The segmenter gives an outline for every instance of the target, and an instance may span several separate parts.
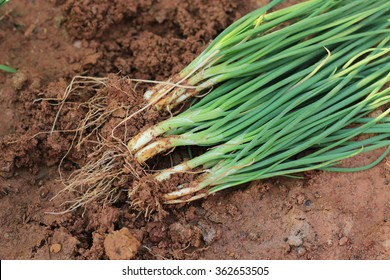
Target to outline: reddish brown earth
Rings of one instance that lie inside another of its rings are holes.
[[[280,178],[259,182],[222,192],[205,200],[185,205],[164,208],[165,215],[151,215],[147,218],[126,202],[126,195],[122,195],[117,203],[110,205],[94,202],[73,212],[57,215],[46,213],[61,209],[60,204],[68,200],[67,196],[51,199],[63,188],[57,168],[73,141],[74,132],[38,133],[50,131],[59,107],[53,98],[61,98],[67,85],[75,75],[106,77],[112,72],[136,78],[161,80],[175,74],[198,54],[211,39],[237,18],[266,1],[210,0],[139,0],[135,1],[57,0],[20,0],[9,3],[0,10],[0,63],[18,68],[18,74],[0,73],[0,259],[105,259],[109,258],[166,259],[390,259],[390,156],[370,171],[347,174],[313,172],[305,174],[303,180]],[[132,84],[112,76],[108,88],[98,93],[107,96],[107,107],[117,104],[130,104],[130,111],[141,102],[142,86],[135,93]],[[87,90],[83,94],[71,97],[64,107],[56,124],[56,130],[73,130],[85,114],[87,109],[80,105],[94,94]],[[86,155],[94,151],[93,146],[84,144],[82,149],[71,149],[61,167],[62,174],[67,175],[85,163]],[[361,165],[378,155],[379,151],[346,161],[345,165]],[[134,133],[147,123],[157,121],[161,116],[149,116],[147,120],[140,118],[130,133]],[[186,157],[184,149],[172,153],[172,159]],[[102,129],[109,129],[116,122],[107,121]],[[140,198],[151,197],[152,193],[139,193]],[[124,112],[118,112],[113,117],[120,119]]]

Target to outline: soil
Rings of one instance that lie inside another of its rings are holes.
[[[138,209],[127,202],[127,194],[119,187],[113,193],[118,199],[114,205],[97,200],[70,212],[53,214],[64,208],[61,204],[74,198],[71,194],[55,196],[64,187],[59,174],[66,177],[87,163],[87,155],[96,152],[93,140],[113,138],[108,132],[130,113],[142,107],[142,93],[148,85],[141,85],[134,90],[135,84],[121,77],[162,80],[175,74],[199,54],[214,37],[236,19],[266,2],[259,0],[248,1],[230,0],[137,0],[133,1],[119,0],[67,0],[22,0],[10,2],[0,10],[0,63],[19,69],[16,74],[0,73],[0,259],[289,259],[390,259],[390,157],[368,171],[344,174],[325,172],[307,172],[302,179],[274,178],[221,192],[204,200],[171,207],[158,206],[146,213],[144,205]],[[99,128],[101,135],[92,134],[82,143],[77,142],[75,131],[88,110],[92,96],[104,97],[104,108],[120,108],[103,119]],[[67,99],[58,117],[59,102],[73,77],[81,74],[86,76],[107,77],[106,87],[85,85]],[[129,137],[147,124],[154,123],[165,116],[152,112],[146,117],[142,114],[125,130]],[[164,166],[188,156],[185,149],[176,149],[169,160],[162,158],[149,164]],[[344,165],[356,166],[369,162],[382,151],[376,151],[345,161]],[[156,189],[150,184],[146,191],[133,194],[152,204]],[[120,182],[114,181],[113,186],[125,183],[134,184],[132,177],[125,172]],[[133,174],[143,175],[143,171],[136,166]],[[116,133],[124,134],[123,128]],[[286,1],[290,4],[300,1]]]

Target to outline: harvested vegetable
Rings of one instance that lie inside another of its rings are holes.
[[[159,84],[145,93],[145,99],[149,101],[149,105],[155,105],[157,109],[163,109],[170,110],[190,97],[209,89],[225,81],[235,78],[257,75],[278,67],[296,59],[303,53],[310,53],[315,57],[322,50],[316,46],[325,44],[329,46],[334,42],[354,33],[358,29],[362,30],[362,25],[369,25],[375,17],[369,17],[383,8],[382,14],[386,12],[387,5],[386,1],[340,0],[332,1],[314,0],[305,2],[280,10],[269,13],[266,12],[283,0],[273,0],[267,5],[250,13],[231,25],[223,32],[191,63],[179,73],[166,82]],[[365,18],[369,22],[364,22]]]
[[[390,4],[386,1],[367,2],[363,1],[308,1],[299,6],[291,6],[288,11],[278,11],[279,16],[310,7],[307,14],[298,13],[304,17],[282,29],[272,30],[280,22],[273,18],[275,14],[271,13],[270,29],[260,34],[256,33],[261,27],[265,28],[267,16],[262,14],[261,20],[264,24],[255,24],[249,36],[248,28],[241,32],[231,27],[233,34],[225,32],[188,68],[200,66],[198,61],[213,61],[202,56],[213,55],[219,39],[228,45],[225,51],[218,49],[218,53],[228,53],[229,59],[218,58],[222,67],[208,64],[206,68],[187,81],[200,81],[210,73],[216,73],[211,82],[204,82],[197,90],[201,91],[217,83],[223,83],[204,98],[186,111],[144,131],[129,141],[128,147],[141,163],[157,154],[177,146],[195,145],[213,147],[204,154],[158,174],[156,180],[165,180],[175,173],[194,171],[203,172],[191,186],[178,186],[178,190],[166,195],[166,203],[176,203],[194,200],[220,190],[254,180],[316,169],[339,171],[350,171],[332,166],[341,160],[368,151],[390,145],[388,110],[374,118],[363,118],[366,114],[387,104],[389,100],[389,89],[384,89],[385,84],[389,82],[389,16]],[[168,99],[164,98],[165,106],[173,106],[190,96],[184,88],[175,88]],[[359,141],[350,140],[359,135],[376,133],[374,137]],[[259,14],[253,13],[246,17],[252,24]],[[363,170],[379,162],[389,151],[369,166],[351,170]],[[313,149],[313,153],[303,157],[298,156],[307,149]],[[275,44],[265,44],[268,38],[274,38]],[[251,51],[246,52],[246,47],[251,47]],[[185,95],[177,97],[178,92]]]
[[[222,65],[218,70],[219,76],[226,77],[227,81],[211,92],[200,104],[208,103],[224,95],[229,95],[210,106],[209,112],[205,109],[196,111],[197,106],[183,115],[181,119],[174,118],[139,135],[132,139],[128,145],[130,151],[136,152],[154,138],[166,132],[167,128],[196,124],[205,120],[220,118],[238,102],[246,101],[248,90],[252,92],[260,85],[274,81],[284,75],[290,74],[320,61],[326,53],[324,47],[331,50],[333,58],[343,56],[344,50],[337,54],[334,50],[342,45],[347,47],[358,39],[369,40],[378,35],[379,39],[373,38],[377,43],[388,34],[386,9],[390,5],[385,1],[377,1],[373,4],[365,1],[309,1],[312,5],[316,2],[317,9],[309,10],[306,17],[281,29],[272,32],[272,27],[269,34],[262,35],[260,27],[255,27],[254,31],[259,30],[259,34],[255,33],[254,39],[241,42],[235,47],[229,47],[227,51],[238,48],[237,54]],[[277,13],[291,15],[290,10],[302,10],[305,3],[290,7],[283,13],[284,9]],[[336,2],[342,7],[320,14],[331,2],[334,6]],[[216,40],[226,41],[225,37],[230,38],[235,42],[235,37],[225,31]],[[258,16],[260,11],[264,21],[267,17],[262,10],[249,14],[253,22]],[[241,57],[248,52],[242,47],[248,43],[251,50],[250,57],[255,56],[252,60],[248,62],[248,56]],[[172,96],[187,90],[182,88],[176,88]],[[198,75],[204,75],[212,70],[208,64],[207,71],[201,71]],[[202,57],[208,53],[208,49],[218,44],[214,42],[200,57]],[[275,50],[273,50],[273,44],[269,44],[270,40],[276,42]],[[313,19],[319,20],[318,27],[313,23]],[[303,76],[301,76],[289,82],[294,83]],[[237,95],[237,90],[242,92],[247,88],[246,92]],[[254,44],[258,50],[257,52],[250,46]],[[183,97],[187,98],[188,93],[184,93]],[[355,49],[355,54],[359,53],[359,49]],[[265,24],[261,27],[265,28],[269,25]],[[303,75],[311,73],[307,70]],[[248,73],[247,69],[254,69]],[[227,73],[232,74],[229,79]],[[230,104],[223,104],[228,100]],[[287,22],[278,21],[279,24]],[[232,25],[237,25],[240,21]]]
[[[306,82],[314,85],[303,91],[293,100],[287,104],[275,103],[267,111],[276,110],[275,115],[271,118],[265,113],[259,113],[258,121],[227,142],[216,147],[197,157],[171,169],[162,172],[156,176],[158,180],[168,179],[172,173],[185,171],[201,166],[207,169],[190,187],[182,188],[165,196],[167,204],[193,200],[226,188],[255,180],[284,175],[315,169],[338,171],[360,171],[379,163],[388,153],[390,148],[378,159],[368,166],[350,169],[346,169],[335,167],[341,160],[365,152],[390,145],[390,125],[388,116],[390,108],[374,118],[363,117],[368,113],[373,111],[390,102],[390,88],[383,89],[386,83],[390,82],[390,61],[388,54],[390,50],[389,45],[386,49],[376,48],[372,50],[372,54],[358,63],[353,64],[332,75],[328,78],[316,83],[310,78]],[[303,88],[304,83],[284,94],[291,95]],[[207,191],[186,199],[180,198],[198,192],[207,187]],[[363,140],[353,138],[365,134],[375,135]],[[300,153],[311,148],[312,152],[305,156],[300,156]]]
[[[355,0],[311,0],[281,10],[267,12],[282,1],[275,1],[245,16],[229,27],[212,42],[200,56],[178,74],[166,82],[159,83],[144,94],[148,104],[122,121],[114,129],[110,136],[115,139],[115,129],[139,112],[153,106],[158,109],[168,111],[194,96],[194,103],[186,111],[145,129],[140,133],[115,145],[109,143],[93,154],[89,163],[74,174],[65,189],[84,193],[83,197],[72,201],[70,211],[97,197],[105,197],[106,201],[113,202],[119,197],[117,190],[127,181],[123,178],[129,174],[140,180],[139,166],[135,166],[134,159],[141,164],[158,154],[178,146],[197,146],[208,147],[204,153],[171,168],[158,172],[153,178],[147,177],[147,181],[162,185],[169,183],[172,175],[186,172],[196,174],[194,182],[182,182],[178,185],[161,188],[163,202],[169,204],[193,201],[221,190],[252,181],[277,176],[286,176],[314,169],[344,172],[364,170],[380,162],[390,152],[389,148],[377,159],[367,166],[346,169],[339,166],[341,160],[390,145],[389,90],[386,85],[390,80],[390,42],[389,22],[390,3],[386,0],[371,1]],[[130,203],[146,209],[146,214],[156,206],[143,204],[134,197],[138,190],[147,198],[153,195],[140,184],[129,188]],[[159,198],[149,200],[160,206]],[[367,117],[371,112],[377,112],[377,117]],[[83,123],[94,125],[96,121],[88,121]]]

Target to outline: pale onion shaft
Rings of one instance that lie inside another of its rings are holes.
[[[139,163],[143,163],[154,156],[165,151],[167,151],[177,146],[179,142],[182,145],[195,145],[196,143],[195,141],[186,139],[185,140],[180,136],[170,136],[172,137],[162,138],[157,140],[146,146],[138,151],[135,155],[135,157]]]
[[[150,158],[158,154],[171,148],[172,146],[171,139],[169,138],[164,138],[156,141],[150,144],[138,151],[135,155],[136,160],[140,163],[144,163],[145,162]]]
[[[178,186],[179,190],[171,192],[165,195],[164,196],[165,201],[175,200],[184,196],[193,194],[203,189],[204,187],[203,185],[199,184],[195,185],[197,186],[192,187],[182,188],[180,189],[181,186]]]
[[[189,166],[188,161],[186,161],[172,168],[165,170],[162,171],[155,176],[155,179],[158,181],[162,181],[170,179],[172,175],[178,173],[182,173],[188,171],[192,169],[193,168]]]
[[[178,199],[168,200],[163,203],[165,204],[173,204],[186,203],[198,200],[199,199],[204,198],[209,195],[209,194],[205,192],[203,193],[202,193],[192,196],[187,199]]]
[[[143,132],[138,134],[129,141],[127,146],[129,150],[129,151],[133,152],[137,151],[144,146],[154,139],[156,137],[165,132],[161,131],[159,126],[152,126]]]
[[[164,121],[149,128],[133,137],[128,143],[127,146],[130,152],[132,153],[136,152],[142,148],[155,138],[163,134],[168,131],[181,126],[186,125],[192,124],[194,122],[191,118],[191,116],[187,117],[172,118]],[[196,115],[196,111],[195,113],[192,115]]]

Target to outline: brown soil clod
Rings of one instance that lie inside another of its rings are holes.
[[[55,253],[55,254],[60,252],[62,248],[62,245],[57,243],[56,244],[52,244],[50,247],[50,251],[51,253]]]
[[[110,260],[129,260],[135,258],[136,255],[140,247],[140,243],[131,233],[127,228],[123,228],[118,231],[114,231],[107,236],[104,241],[104,246],[106,254]]]

